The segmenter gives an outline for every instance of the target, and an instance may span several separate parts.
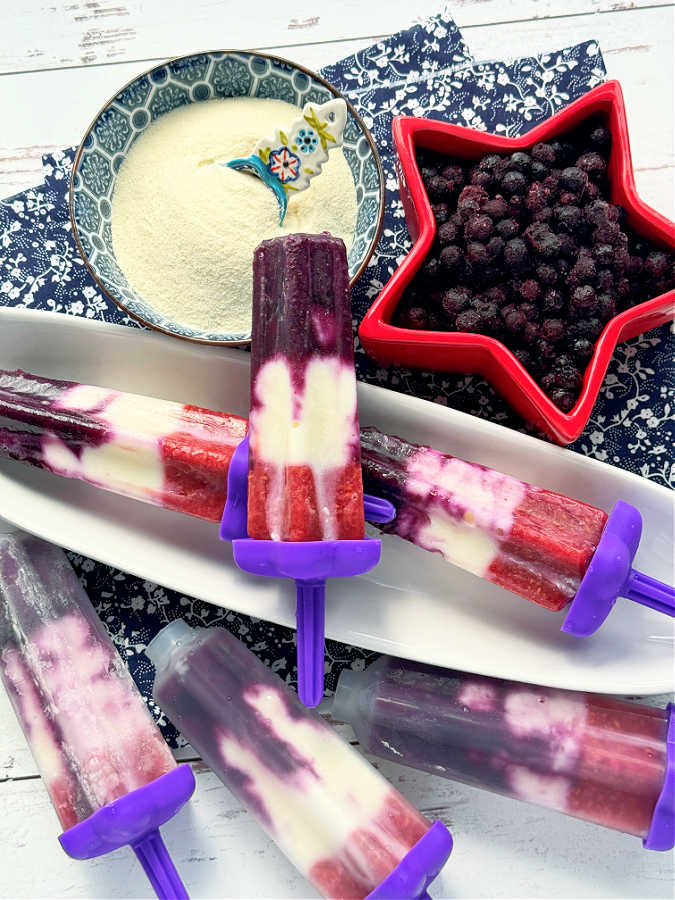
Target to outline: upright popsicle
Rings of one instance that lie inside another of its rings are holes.
[[[367,489],[391,501],[398,511],[395,520],[381,527],[425,549],[438,552],[449,562],[553,611],[558,611],[573,602],[562,629],[582,636],[594,632],[605,619],[618,596],[623,596],[667,614],[675,615],[675,590],[630,568],[641,535],[641,517],[635,508],[619,500],[610,518],[603,510],[558,493],[539,488],[499,472],[381,432],[372,427],[361,430],[363,476]]]
[[[279,541],[358,540],[364,537],[363,495],[360,460],[352,323],[346,250],[342,241],[329,235],[296,235],[265,241],[255,250],[251,360],[251,396],[249,430],[249,470],[248,533],[250,538]]]
[[[261,575],[294,577],[297,588],[298,693],[305,704],[315,707],[323,695],[325,580],[329,577],[354,575],[372,568],[379,559],[379,543],[364,537],[364,519],[348,266],[344,242],[326,233],[318,235],[295,234],[263,242],[254,253],[251,397],[248,439],[249,466],[247,538],[234,541],[234,559],[241,568]],[[221,535],[230,540],[230,515],[226,506]]]
[[[341,674],[332,710],[334,717],[350,723],[364,747],[377,756],[448,778],[547,807],[613,829],[641,837],[646,848],[670,850],[675,843],[675,717],[672,712],[599,695],[570,692],[450,671],[407,661],[383,657],[361,674],[347,669]]]
[[[294,864],[326,898],[427,898],[426,888],[437,875],[451,851],[452,839],[440,821],[433,825],[417,811],[315,713],[303,707],[293,692],[225,629],[192,629],[179,619],[165,628],[149,645],[146,652],[156,667],[154,698],[232,793],[241,801]]]
[[[246,434],[247,422],[242,418],[197,407],[73,382],[55,380],[17,371],[0,370],[0,417],[34,429],[21,431],[0,427],[0,453],[67,477],[76,478],[119,494],[215,521],[220,520],[225,500],[228,466],[234,451]]]
[[[190,766],[178,766],[62,550],[0,523],[0,674],[64,831],[59,840],[68,854],[77,858],[90,858],[131,843],[159,897],[188,897],[157,830],[187,802],[195,787]]]

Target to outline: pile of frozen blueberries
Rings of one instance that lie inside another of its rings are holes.
[[[556,405],[567,413],[574,405],[595,343],[610,318],[630,307],[661,294],[675,286],[675,256],[636,234],[627,223],[624,209],[609,202],[607,172],[612,136],[601,120],[592,118],[562,140],[536,144],[527,152],[516,152],[508,156],[489,154],[472,164],[420,148],[416,157],[437,225],[435,245],[401,299],[393,324],[410,329],[480,333],[502,340]]]

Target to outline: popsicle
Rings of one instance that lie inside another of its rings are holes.
[[[257,658],[223,628],[193,629],[179,619],[163,629],[145,650],[157,669],[153,697],[232,793],[249,811],[299,870],[325,898],[428,898],[426,890],[449,856],[453,841],[443,823],[432,824],[418,812],[363,758],[350,747],[317,714],[303,707],[293,692]]]
[[[63,552],[54,546],[0,523],[0,674],[64,831],[59,840],[68,854],[82,860],[131,844],[159,897],[188,897],[160,836],[159,828],[183,806],[194,790],[194,777],[189,766],[177,766],[130,676]]]
[[[249,428],[249,470],[248,535],[255,539],[283,541],[356,540],[364,537],[363,495],[360,461],[352,323],[346,250],[342,241],[327,234],[317,235],[293,235],[263,242],[254,253],[253,322],[251,352],[251,398]]]
[[[306,704],[316,706],[323,694],[325,581],[327,577],[348,576],[371,569],[379,559],[379,542],[365,538],[351,310],[346,250],[343,242],[326,233],[318,235],[294,234],[262,242],[253,255],[253,321],[252,332],[247,535],[233,541],[234,560],[243,569],[260,575],[294,577],[297,588],[298,693]],[[230,511],[226,505],[221,537],[231,538]]]
[[[370,428],[361,429],[361,456],[365,487],[393,503],[398,513],[393,521],[380,527],[424,549],[440,553],[446,560],[550,610],[559,611],[572,602],[562,629],[583,637],[602,625],[619,595],[673,616],[675,612],[675,590],[630,568],[641,536],[641,516],[634,507],[619,500],[610,517],[603,510],[552,491],[541,489],[507,475]]]
[[[667,711],[600,695],[564,691],[445,670],[403,660],[383,657],[361,674],[347,669],[340,676],[332,710],[333,717],[351,723],[363,747],[379,757],[556,810],[616,830],[640,837],[648,849],[669,850],[675,844],[675,720],[672,703]]]
[[[225,499],[228,466],[234,450],[246,434],[247,422],[242,418],[197,407],[73,382],[49,379],[19,371],[0,371],[0,417],[34,429],[18,431],[0,427],[0,454],[24,461],[64,476],[76,478],[119,494],[215,521],[220,521]]]

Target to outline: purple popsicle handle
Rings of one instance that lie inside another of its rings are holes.
[[[325,608],[325,581],[306,582],[296,580],[297,605],[296,612],[297,636],[297,665],[298,677],[297,684],[298,696],[304,705],[311,708],[317,707],[323,698],[325,647],[324,630]]]
[[[675,589],[632,568],[622,594],[623,596],[633,601],[670,616],[675,616]]]
[[[417,842],[389,875],[367,896],[366,900],[399,900],[404,897],[408,900],[433,900],[426,890],[438,875],[449,857],[453,846],[453,842],[450,832],[442,822],[436,821],[422,838]]]
[[[159,900],[189,900],[189,897],[158,830],[152,832],[132,847],[144,870]]]
[[[666,770],[663,786],[654,811],[649,832],[643,842],[643,846],[647,849],[659,851],[670,851],[675,845],[675,704],[669,703],[667,708],[668,714],[668,728],[666,738]]]
[[[102,807],[86,819],[61,834],[59,840],[66,853],[75,859],[92,859],[128,844],[134,849],[160,900],[185,900],[188,896],[159,833],[158,829],[178,812],[194,792],[195,780],[190,765],[183,764],[143,786]]]
[[[642,529],[642,519],[638,509],[623,501],[618,501],[608,519],[597,547],[563,624],[561,630],[579,637],[593,634],[603,623],[611,611],[618,597],[624,597],[670,616],[675,616],[675,589],[632,568],[632,564],[639,545]]]

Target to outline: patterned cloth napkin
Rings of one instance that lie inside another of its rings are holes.
[[[387,185],[386,212],[382,239],[367,271],[353,293],[355,326],[410,245],[394,172],[390,122],[395,114],[426,115],[509,135],[521,134],[604,79],[605,69],[597,43],[588,42],[556,52],[509,62],[472,62],[461,35],[448,13],[443,13],[322,70],[325,76],[351,97],[372,130],[382,157]],[[67,188],[74,152],[70,149],[45,157],[45,183],[0,202],[0,305],[25,306],[139,327],[96,289],[75,248],[68,217]],[[71,553],[71,561],[170,742],[176,744],[177,734],[150,699],[153,672],[142,651],[150,639],[171,619],[181,615],[193,626],[216,625],[227,627],[287,682],[295,684],[295,631],[190,598]],[[673,457],[673,343],[666,326],[618,347],[589,427],[572,448],[672,487],[675,480]],[[448,405],[525,431],[525,426],[479,377],[382,369],[357,348],[357,368],[359,379]],[[327,640],[327,690],[332,690],[343,667],[362,668],[374,653]]]

